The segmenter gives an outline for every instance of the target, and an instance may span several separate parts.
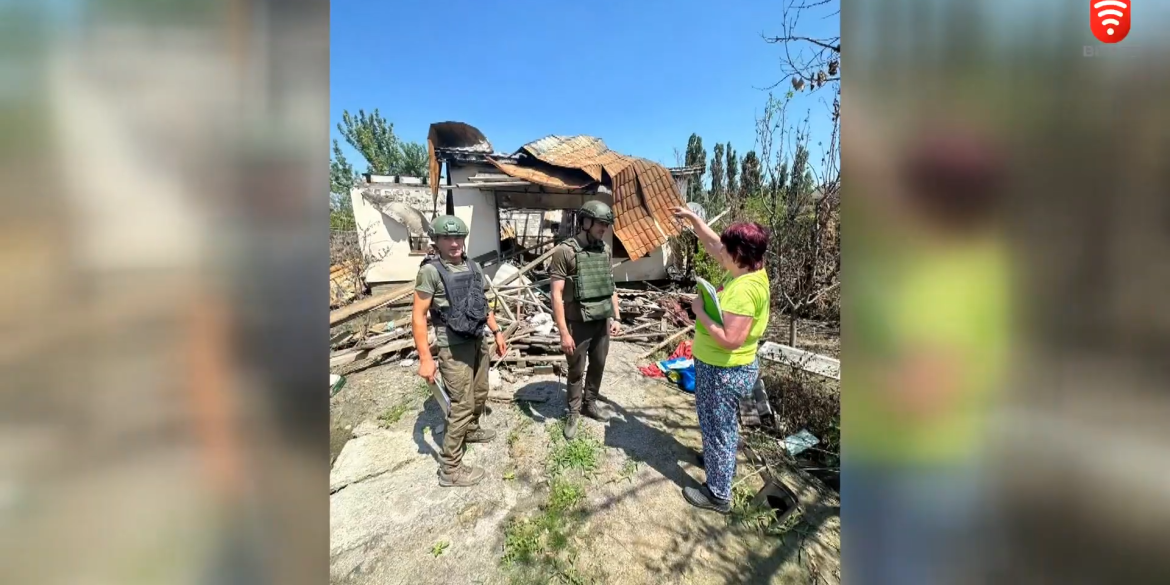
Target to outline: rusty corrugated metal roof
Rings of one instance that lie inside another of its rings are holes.
[[[680,229],[669,208],[684,204],[671,173],[661,165],[647,160],[620,154],[609,149],[601,139],[589,136],[567,136],[552,135],[527,144],[521,150],[541,161],[557,167],[579,169],[598,182],[604,182],[606,174],[613,185],[615,220],[614,231],[629,253],[631,258],[640,258],[664,244],[669,236],[679,235]]]
[[[466,152],[489,162],[509,176],[543,186],[572,190],[588,188],[596,184],[612,185],[615,216],[614,232],[634,259],[643,257],[666,242],[667,237],[679,234],[680,228],[670,211],[671,207],[684,205],[677,183],[670,170],[654,162],[613,152],[600,138],[582,135],[574,136],[550,135],[525,145],[509,160],[492,154],[490,145],[478,130],[465,124],[448,122],[434,125],[428,138],[432,167],[432,194],[437,193],[437,152]],[[695,173],[693,167],[672,170],[680,176]],[[482,137],[482,145],[477,142]]]
[[[483,153],[490,154],[493,150],[490,143],[482,132],[476,128],[465,123],[448,121],[431,124],[428,133],[427,143],[428,155],[428,166],[432,196],[436,198],[439,187],[439,181],[440,167],[436,150],[457,150],[472,153]]]
[[[603,181],[602,170],[608,173],[612,179],[632,162],[632,158],[610,150],[601,139],[584,135],[568,137],[553,135],[538,140],[523,146],[521,150],[546,163],[556,166],[581,169],[598,182]]]
[[[510,176],[544,186],[565,189],[584,189],[596,183],[592,178],[580,170],[558,167],[537,162],[535,165],[530,162],[523,166],[512,162],[496,160],[489,158],[490,162],[504,173]]]

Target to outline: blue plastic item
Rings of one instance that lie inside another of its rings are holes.
[[[693,364],[691,366],[685,369],[677,370],[679,374],[679,385],[681,389],[689,393],[695,393],[695,368]]]
[[[674,382],[683,390],[692,394],[695,390],[695,370],[694,359],[687,357],[679,357],[657,363],[659,368],[666,374],[667,378]]]

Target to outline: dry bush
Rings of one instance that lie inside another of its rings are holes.
[[[777,420],[784,432],[790,434],[805,428],[818,437],[822,437],[833,429],[840,414],[840,391],[838,382],[786,366],[769,365],[764,368],[762,373],[771,403],[776,410]]]
[[[359,230],[339,230],[331,232],[329,244],[331,269],[340,266],[341,270],[330,278],[331,303],[334,307],[347,305],[365,296],[368,292],[365,280],[365,275],[370,266],[386,257],[388,250],[383,249],[372,253],[368,248],[362,246],[362,241],[368,241],[373,226],[368,226]]]

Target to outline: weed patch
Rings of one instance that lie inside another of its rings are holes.
[[[431,549],[431,554],[436,558],[442,555],[451,544],[447,541],[441,541],[434,544]]]
[[[776,510],[767,506],[755,505],[751,502],[756,492],[746,485],[734,485],[732,493],[732,510],[729,516],[729,522],[735,525],[752,530],[768,536],[781,536],[793,529],[799,524],[801,517],[798,512],[787,516],[783,524],[778,521]]]
[[[579,436],[570,441],[566,441],[562,438],[554,443],[549,456],[549,467],[550,475],[557,475],[572,470],[578,471],[584,475],[592,475],[598,466],[601,453],[601,444],[590,436]]]
[[[412,404],[408,401],[404,401],[393,406],[378,416],[379,426],[383,428],[387,428],[396,423],[410,410]]]
[[[638,472],[638,463],[631,459],[627,459],[616,477],[607,483],[612,483],[622,481],[628,481],[632,483],[633,477]]]
[[[413,392],[400,402],[389,408],[377,417],[379,427],[384,428],[388,428],[401,420],[403,416],[416,407],[418,403],[423,402],[431,395],[429,387],[426,382],[420,382]],[[424,434],[430,429],[426,426],[423,430]]]
[[[507,437],[507,446],[512,447],[520,438],[533,424],[532,420],[528,418],[522,418],[516,426],[512,428]]]
[[[571,536],[576,522],[580,520],[580,506],[585,500],[586,481],[597,469],[602,451],[600,442],[584,432],[570,442],[563,438],[563,423],[559,421],[549,426],[550,449],[546,463],[550,479],[548,498],[537,515],[509,522],[505,528],[503,564],[514,569],[513,583],[554,583],[577,584],[593,583],[598,581],[582,573],[575,565],[577,553]],[[513,433],[524,430],[519,424]]]

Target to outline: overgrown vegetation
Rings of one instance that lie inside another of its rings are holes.
[[[778,428],[755,431],[746,435],[745,439],[762,458],[774,463],[793,460],[783,449],[782,438],[805,429],[820,440],[818,444],[795,456],[795,464],[835,489],[839,489],[840,451],[840,387],[839,382],[786,366],[768,365],[761,372],[768,392],[769,400],[776,410]]]
[[[363,247],[361,242],[370,240],[369,235],[374,226],[366,226],[360,230],[336,231],[331,232],[329,242],[331,267],[340,267],[340,273],[331,276],[330,284],[331,290],[331,305],[344,305],[363,297],[367,291],[365,276],[370,266],[384,259],[388,253],[388,249],[371,250],[368,246]]]
[[[598,582],[595,578],[583,574],[576,566],[577,553],[572,537],[573,525],[581,519],[580,504],[585,500],[585,488],[598,467],[602,451],[600,442],[584,431],[571,441],[563,439],[563,422],[559,421],[548,426],[550,445],[546,466],[549,479],[549,489],[547,499],[536,515],[510,521],[505,528],[504,553],[501,560],[504,565],[514,569],[513,583],[555,583],[580,584]]]
[[[801,519],[799,512],[787,516],[781,524],[777,514],[777,510],[765,505],[755,505],[752,501],[756,492],[745,484],[734,484],[732,492],[732,511],[729,517],[729,522],[739,526],[753,530],[768,536],[782,536],[797,526]]]
[[[840,36],[812,37],[799,30],[802,18],[835,16],[836,3],[787,0],[782,10],[779,35],[765,38],[766,42],[783,45],[781,77],[769,90],[790,81],[793,88],[780,96],[769,92],[762,115],[756,121],[756,146],[740,159],[730,144],[717,144],[708,166],[702,138],[692,133],[687,143],[685,165],[701,167],[704,172],[690,181],[686,200],[702,204],[711,218],[727,209],[732,221],[756,221],[770,229],[771,237],[766,265],[773,288],[772,305],[792,317],[839,321],[840,281],[840,167],[839,144],[840,114]],[[823,147],[819,163],[811,158],[808,114],[798,124],[788,119],[788,108],[796,94],[827,89],[833,93],[828,113],[832,132],[816,144]],[[693,242],[693,237],[683,236],[673,242],[682,277],[697,275],[714,283],[723,280],[723,270]],[[710,187],[704,187],[706,169],[711,169]]]
[[[379,426],[383,428],[387,428],[398,422],[410,409],[412,403],[405,401],[394,405],[378,416]]]

